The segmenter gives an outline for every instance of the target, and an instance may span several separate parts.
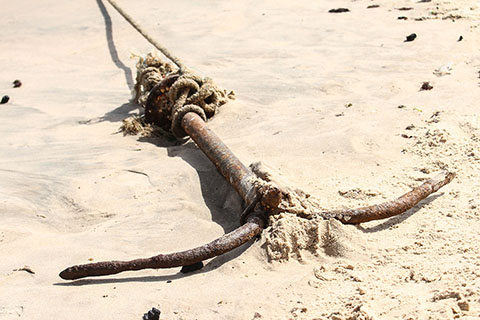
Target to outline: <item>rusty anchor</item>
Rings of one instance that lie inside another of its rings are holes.
[[[124,10],[113,0],[107,0],[128,23],[133,27],[148,41],[179,68],[175,73],[168,63],[155,63],[144,70],[143,74],[137,73],[137,85],[152,75],[151,70],[160,71],[163,77],[151,88],[147,85],[148,97],[144,104],[146,121],[171,132],[178,137],[189,136],[214,164],[218,170],[233,187],[245,202],[245,208],[241,215],[241,225],[233,231],[207,244],[188,250],[128,261],[109,261],[77,265],[67,268],[60,273],[60,277],[66,280],[73,280],[86,277],[116,274],[125,271],[178,267],[183,266],[194,267],[205,260],[225,253],[247,242],[260,234],[266,225],[269,216],[278,213],[283,198],[289,195],[281,186],[271,185],[267,188],[258,185],[258,172],[250,171],[207,126],[206,121],[214,115],[217,107],[226,102],[225,95],[208,79],[202,79],[191,72],[180,59],[173,55],[149,34]],[[396,199],[377,205],[353,209],[338,210],[314,213],[319,217],[325,219],[336,219],[345,224],[354,224],[391,217],[403,213],[431,194],[450,182],[455,177],[454,173],[444,171]]]
[[[246,207],[241,215],[241,225],[233,231],[207,244],[188,250],[128,261],[108,261],[71,266],[61,272],[60,277],[66,280],[73,280],[86,277],[110,275],[126,271],[191,266],[213,257],[221,255],[238,247],[259,235],[267,224],[268,216],[276,212],[284,192],[279,186],[263,190],[254,183],[258,176],[244,165],[206,124],[206,119],[214,114],[207,115],[204,107],[217,99],[211,90],[201,96],[200,103],[194,104],[192,97],[199,96],[203,82],[192,76],[185,76],[181,70],[175,74],[167,76],[150,91],[145,108],[145,116],[147,121],[169,129],[178,136],[189,136],[211,161],[217,169],[239,194],[244,201]],[[379,204],[361,208],[318,212],[318,216],[327,219],[336,219],[345,224],[356,224],[369,221],[388,218],[402,213],[412,208],[419,202],[451,181],[455,175],[450,172],[443,172],[433,178],[427,179],[424,183],[394,200]],[[179,83],[179,79],[183,81],[183,85],[178,85],[174,91],[175,83]]]

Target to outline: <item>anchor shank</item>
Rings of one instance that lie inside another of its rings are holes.
[[[193,112],[189,112],[182,118],[182,126],[185,131],[212,162],[217,169],[234,188],[248,205],[253,202],[256,194],[255,188],[252,181],[255,175],[246,167],[240,161],[212,130],[208,128],[206,124],[200,116]]]

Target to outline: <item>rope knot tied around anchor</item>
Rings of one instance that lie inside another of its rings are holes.
[[[181,121],[184,115],[189,112],[195,112],[205,121],[213,117],[217,112],[219,107],[227,102],[228,98],[233,99],[235,94],[232,92],[227,95],[226,90],[220,88],[209,78],[202,78],[190,70],[180,69],[174,70],[168,63],[164,62],[157,56],[153,53],[149,53],[145,58],[141,58],[137,66],[137,86],[135,87],[136,95],[134,100],[145,108],[145,122],[159,127],[166,131],[173,133],[178,138],[182,138],[188,135],[181,126]]]

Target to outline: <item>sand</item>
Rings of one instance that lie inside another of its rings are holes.
[[[123,135],[119,130],[123,119],[140,113],[138,106],[129,102],[134,84],[136,59],[129,56],[147,53],[153,48],[110,7],[99,1],[60,2],[46,1],[2,1],[0,95],[10,95],[10,102],[0,105],[1,136],[0,151],[0,319],[138,319],[154,306],[162,311],[161,319],[474,319],[480,317],[480,255],[478,231],[480,227],[480,121],[477,103],[480,99],[479,6],[477,1],[336,1],[162,2],[118,0],[120,4],[159,40],[189,66],[224,88],[236,91],[236,100],[228,102],[208,124],[246,165],[260,160],[278,171],[295,186],[316,197],[328,209],[368,205],[396,197],[445,168],[457,172],[455,180],[405,214],[390,219],[347,227],[334,222],[321,224],[324,243],[337,243],[339,250],[299,251],[301,259],[269,261],[264,238],[207,262],[202,270],[184,275],[178,269],[131,272],[106,277],[68,282],[59,279],[58,272],[73,264],[115,259],[130,259],[190,248],[208,242],[238,226],[242,205],[239,197],[192,142],[181,145],[169,139]],[[330,8],[348,7],[351,12],[329,13]],[[15,78],[23,81],[21,88],[11,88]],[[433,90],[420,90],[423,82],[429,82]],[[403,42],[412,33],[418,34],[413,42]]]

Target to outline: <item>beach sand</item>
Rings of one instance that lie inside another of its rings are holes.
[[[237,227],[242,206],[240,198],[193,142],[181,145],[166,139],[124,135],[118,131],[123,119],[141,112],[138,106],[129,102],[135,77],[135,55],[147,54],[152,48],[111,6],[98,1],[2,1],[0,96],[8,95],[11,101],[0,105],[0,319],[139,319],[154,306],[160,310],[162,319],[472,319],[480,318],[480,181],[480,52],[480,9],[477,1],[288,1],[118,1],[157,39],[192,68],[237,95],[208,124],[246,165],[260,160],[281,173],[293,185],[317,197],[326,209],[371,205],[399,196],[444,168],[456,172],[456,179],[409,211],[392,219],[340,227],[348,254],[302,253],[302,260],[268,261],[264,238],[208,261],[202,270],[184,275],[176,269],[139,271],[69,282],[59,278],[58,273],[70,265],[107,260],[126,260],[187,249],[208,242]],[[350,12],[328,13],[331,8],[348,7]],[[21,79],[23,86],[12,89],[14,79]],[[433,90],[420,90],[423,82],[429,82]],[[415,41],[405,42],[406,35],[417,34]],[[433,74],[440,67],[449,74]]]

